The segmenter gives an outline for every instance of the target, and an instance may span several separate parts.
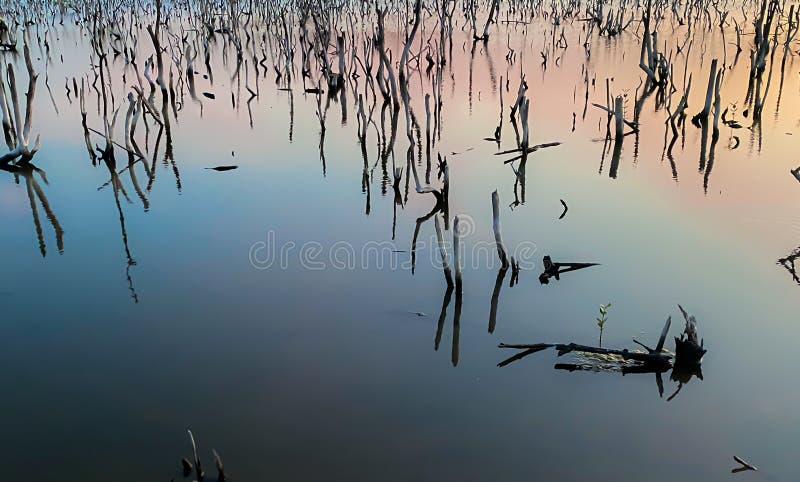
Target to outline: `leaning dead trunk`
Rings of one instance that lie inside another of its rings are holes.
[[[717,76],[717,67],[718,59],[714,58],[711,63],[709,78],[704,106],[702,111],[695,115],[692,119],[694,123],[702,122],[706,122],[710,113],[714,94],[715,83]]]

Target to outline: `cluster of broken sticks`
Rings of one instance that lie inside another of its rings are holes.
[[[186,458],[181,459],[182,476],[185,478],[191,477],[193,474],[195,482],[203,482],[206,480],[213,480],[212,476],[207,479],[206,478],[197,450],[197,447],[191,430],[187,430],[192,448],[192,461]],[[217,471],[217,476],[216,480],[219,482],[224,482],[228,480],[221,457],[216,451],[212,449],[212,454],[214,458]],[[172,481],[176,479],[173,476]]]

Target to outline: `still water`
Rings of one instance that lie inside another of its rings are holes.
[[[451,57],[442,70],[440,134],[432,133],[430,184],[438,188],[436,154],[447,158],[450,182],[447,240],[452,239],[452,215],[463,223],[463,295],[458,306],[448,301],[432,217],[420,223],[413,274],[410,263],[416,221],[431,212],[435,196],[417,193],[405,159],[409,143],[402,106],[394,151],[382,161],[382,129],[389,130],[391,107],[382,122],[380,91],[366,138],[366,169],[359,140],[359,93],[368,115],[374,101],[357,61],[347,67],[362,74],[336,98],[304,92],[299,52],[290,93],[271,67],[283,62],[272,52],[256,79],[252,59],[236,75],[235,51],[219,32],[209,48],[213,84],[201,53],[195,63],[196,102],[179,82],[176,113],[169,107],[172,157],[167,158],[157,124],[139,125],[135,135],[152,171],[116,147],[118,183],[100,159],[94,167],[85,145],[80,106],[71,79],[85,80],[88,128],[103,131],[102,98],[91,86],[97,63],[90,26],[73,13],[29,25],[33,66],[39,74],[31,133],[43,143],[31,163],[47,174],[0,172],[0,381],[0,464],[10,480],[179,480],[179,458],[191,456],[186,428],[194,432],[208,473],[212,472],[211,448],[218,450],[233,480],[611,480],[635,477],[650,481],[797,480],[800,388],[796,379],[798,281],[779,262],[800,246],[800,183],[789,171],[799,166],[800,63],[791,51],[782,66],[782,39],[762,79],[771,79],[759,125],[745,116],[754,3],[736,62],[733,26],[695,29],[692,50],[677,52],[688,26],[661,20],[659,47],[671,53],[677,105],[686,72],[693,75],[687,117],[702,109],[712,57],[725,64],[720,101],[744,128],[720,125],[712,166],[701,152],[704,134],[687,119],[669,159],[668,112],[650,96],[638,116],[639,133],[626,136],[615,167],[606,137],[606,97],[605,83],[624,100],[626,118],[632,119],[644,74],[638,67],[643,27],[637,21],[619,36],[586,35],[587,23],[572,18],[557,26],[540,14],[526,24],[494,23],[488,41],[473,43],[469,22],[456,11]],[[610,302],[602,346],[633,349],[632,336],[653,346],[668,315],[673,322],[666,348],[684,327],[678,303],[697,318],[706,350],[701,379],[695,376],[668,402],[680,384],[664,372],[662,396],[654,375],[601,370],[566,372],[552,367],[575,357],[544,351],[499,369],[496,364],[512,354],[498,343],[598,343],[598,306]],[[426,12],[413,49],[408,84],[414,114],[413,161],[425,185],[425,94],[433,95],[435,71],[426,75],[423,44],[439,37],[436,12]],[[517,147],[509,115],[523,73],[527,82],[531,144],[561,142],[528,155],[523,202],[514,169],[495,153]],[[492,230],[491,192],[498,190],[504,243],[522,261],[518,284],[509,288],[510,273],[500,285],[495,325],[489,330],[490,309],[499,268]],[[114,139],[124,145],[125,96],[138,84],[134,67],[108,53],[109,111],[120,107]],[[557,261],[601,263],[541,285],[538,278],[545,254]],[[387,47],[399,58],[405,37],[403,8],[387,17]],[[166,6],[173,55],[188,14],[177,6]],[[22,50],[1,54],[14,67],[22,100],[28,79]],[[140,74],[153,49],[143,24],[135,26]],[[360,35],[373,31],[374,13],[353,29],[361,58]],[[761,470],[731,475],[736,454]],[[487,141],[499,123],[501,90],[504,106],[501,143]],[[391,166],[403,169],[396,197]],[[103,136],[90,132],[91,142],[103,146]],[[166,53],[177,83],[180,69]],[[498,18],[507,19],[509,6],[502,4]],[[563,31],[567,47],[553,46]]]

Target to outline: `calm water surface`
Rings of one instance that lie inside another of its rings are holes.
[[[491,243],[487,258],[466,263],[460,323],[453,327],[454,303],[449,304],[437,351],[434,347],[446,286],[437,259],[433,218],[420,226],[415,273],[408,267],[416,221],[433,207],[433,196],[405,190],[407,171],[401,181],[402,205],[394,204],[391,165],[406,168],[407,139],[403,109],[386,182],[378,151],[379,102],[367,134],[368,180],[362,185],[364,164],[358,138],[358,98],[349,84],[345,98],[329,101],[321,161],[317,95],[304,93],[298,76],[292,94],[278,89],[273,70],[258,79],[259,95],[248,105],[243,80],[231,80],[234,60],[222,54],[224,41],[212,47],[213,85],[198,59],[197,91],[216,93],[198,104],[179,88],[180,109],[170,128],[175,162],[164,161],[164,138],[157,153],[152,184],[141,161],[132,166],[143,195],[136,194],[124,150],[117,149],[117,168],[125,193],[115,194],[106,166],[93,167],[84,143],[79,102],[64,89],[65,78],[91,79],[89,35],[72,21],[49,27],[50,61],[32,33],[32,55],[39,78],[32,133],[41,133],[42,147],[32,161],[47,177],[34,176],[48,204],[29,200],[26,177],[0,171],[0,376],[5,388],[0,404],[0,459],[7,478],[17,480],[169,480],[190,450],[184,429],[193,429],[208,468],[215,447],[235,480],[609,480],[636,477],[649,481],[728,480],[737,454],[761,468],[735,477],[767,481],[797,481],[800,387],[796,382],[798,284],[778,262],[800,246],[800,186],[790,171],[798,166],[800,63],[790,54],[782,73],[778,49],[759,134],[742,115],[749,65],[747,50],[735,65],[729,32],[722,107],[737,106],[742,129],[721,128],[712,169],[700,169],[701,130],[688,123],[669,160],[664,154],[666,112],[649,98],[641,109],[639,134],[627,136],[613,178],[604,145],[606,114],[590,103],[605,103],[605,78],[632,114],[639,84],[640,34],[632,30],[614,38],[592,36],[587,61],[582,21],[563,26],[569,48],[552,50],[551,23],[536,18],[527,28],[493,24],[489,42],[471,50],[471,32],[456,25],[452,61],[444,68],[442,129],[430,152],[447,156],[450,172],[450,213],[467,220],[466,251],[492,242],[491,194],[498,189],[506,246],[536,245],[514,288],[504,278],[493,334],[487,328],[498,266]],[[554,371],[555,353],[546,351],[500,369],[495,365],[509,355],[498,343],[573,342],[596,346],[598,305],[612,302],[602,346],[633,349],[632,336],[654,345],[666,317],[674,318],[667,348],[682,328],[678,302],[697,317],[707,352],[701,371],[669,402],[678,385],[665,372],[663,397],[652,374]],[[563,142],[529,155],[523,204],[508,207],[515,198],[515,172],[495,152],[516,147],[508,112],[523,70],[527,78],[532,143]],[[694,78],[687,113],[701,110],[711,57],[723,58],[719,29],[697,37],[687,65]],[[121,57],[109,59],[116,106],[122,105],[114,137],[124,139],[125,98],[137,76]],[[537,280],[544,254],[556,260],[602,263],[543,285]],[[425,138],[424,94],[432,90],[423,62],[410,76],[411,102]],[[288,254],[268,267],[250,260],[254,248],[265,245]],[[329,259],[335,246],[352,246],[356,267],[344,270]],[[87,88],[88,127],[103,130],[96,91]],[[140,122],[136,139],[152,160],[158,128],[151,122],[149,135]],[[27,81],[22,55],[4,54],[4,62],[14,64],[21,92]],[[498,122],[501,88],[505,105],[502,143],[487,142]],[[322,270],[309,265],[308,246],[321,246]],[[363,250],[377,242],[391,247],[365,262]],[[139,35],[140,64],[153,52],[146,34]],[[682,85],[685,53],[676,54],[675,83]],[[584,67],[589,73],[589,105],[584,118]],[[430,37],[437,19],[425,17],[422,39]],[[686,29],[677,25],[668,42],[683,41]],[[517,61],[506,62],[507,41],[515,47]],[[220,173],[205,168],[236,164],[239,169]],[[396,32],[390,36],[396,59],[401,50]],[[551,48],[546,71],[539,52]],[[414,146],[422,178],[426,162]],[[560,221],[562,198],[570,209]],[[53,101],[44,85],[46,70]]]

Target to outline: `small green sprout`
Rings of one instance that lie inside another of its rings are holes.
[[[599,345],[602,346],[602,337],[604,326],[608,318],[607,317],[608,310],[612,305],[610,302],[606,304],[601,304],[599,309],[601,317],[596,318],[597,324],[600,330]]]

